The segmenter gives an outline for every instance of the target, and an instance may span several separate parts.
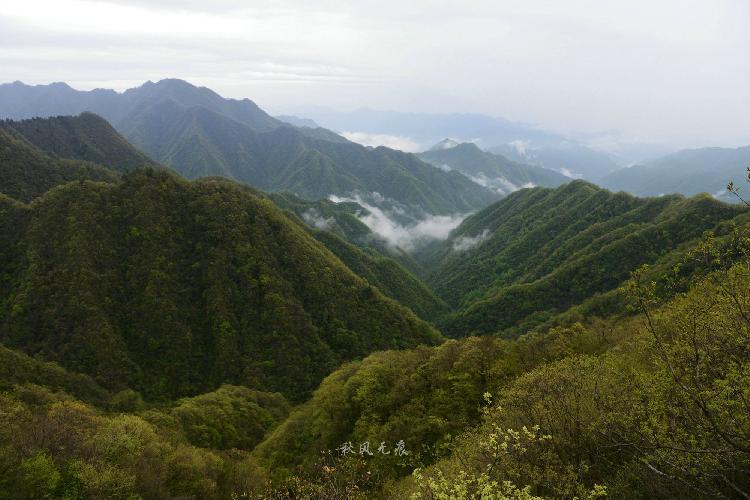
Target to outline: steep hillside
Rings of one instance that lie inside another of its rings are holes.
[[[387,296],[410,308],[420,317],[426,320],[434,321],[448,313],[449,307],[440,299],[418,278],[393,258],[376,250],[369,248],[362,249],[327,231],[314,231],[313,235],[344,263],[349,269],[372,285],[376,287]]]
[[[104,119],[92,113],[83,113],[77,116],[60,116],[49,118],[36,118],[18,121],[6,120],[0,121],[0,129],[25,140],[48,155],[58,158],[80,160],[96,163],[107,168],[121,172],[144,166],[156,166],[156,163],[131,145]]]
[[[582,181],[575,181],[556,189],[539,188],[520,191],[468,218],[451,236],[432,261],[434,271],[429,281],[438,295],[457,308],[459,312],[444,326],[449,335],[465,335],[472,332],[492,333],[526,322],[531,324],[570,307],[598,293],[616,288],[639,265],[652,262],[684,242],[692,240],[719,223],[743,212],[741,208],[724,204],[705,196],[686,199],[680,196],[653,198],[637,198],[621,193],[615,194]]]
[[[707,192],[718,197],[724,196],[727,201],[735,201],[726,193],[726,186],[729,181],[739,182],[746,167],[750,166],[750,146],[735,149],[719,148],[707,148],[681,151],[650,162],[646,164],[618,170],[601,179],[601,184],[607,188],[621,190],[638,195],[658,195],[677,192],[688,196],[703,192]]]
[[[28,202],[46,192],[54,186],[75,180],[81,180],[88,179],[93,180],[112,181],[118,177],[118,173],[93,163],[50,157],[14,133],[10,134],[0,128],[0,193],[23,202]]]
[[[0,223],[10,236],[0,242],[1,268],[11,270],[3,275],[0,315],[2,339],[7,345],[55,361],[72,370],[90,375],[110,389],[134,388],[150,398],[174,397],[208,391],[225,382],[278,391],[297,400],[305,396],[323,377],[343,361],[378,349],[397,348],[438,341],[438,333],[350,271],[330,252],[261,196],[227,181],[211,180],[189,183],[161,170],[129,172],[119,184],[74,183],[48,193],[29,206],[3,203]]]
[[[420,158],[440,168],[454,170],[462,173],[477,183],[488,188],[505,195],[524,187],[542,186],[549,187],[555,187],[570,181],[568,177],[554,171],[539,167],[515,162],[499,155],[483,151],[474,144],[470,143],[464,143],[449,147],[434,148],[419,154]]]

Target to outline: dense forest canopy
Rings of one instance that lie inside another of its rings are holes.
[[[376,350],[438,341],[440,334],[350,271],[344,264],[261,195],[221,179],[189,183],[161,170],[140,170],[125,175],[119,184],[75,183],[53,189],[30,206],[7,204],[8,216],[16,220],[3,241],[3,269],[12,270],[5,278],[1,317],[4,343],[32,353],[38,353],[113,388],[132,387],[153,398],[188,396],[230,382],[280,391],[293,398],[303,398],[326,374],[344,360]]]

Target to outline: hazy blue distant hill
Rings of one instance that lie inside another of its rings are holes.
[[[557,172],[536,166],[524,164],[509,160],[503,156],[483,151],[473,143],[465,143],[454,145],[453,141],[446,139],[429,150],[417,155],[422,159],[440,168],[460,172],[479,184],[494,190],[500,194],[506,195],[521,188],[537,186],[554,187],[572,180]]]
[[[557,143],[565,139],[562,136],[525,124],[480,114],[441,114],[382,111],[364,108],[349,112],[340,112],[324,108],[311,108],[304,114],[322,126],[340,132],[350,131],[392,135],[408,137],[426,147],[446,137],[458,138],[462,140],[476,139],[481,141],[482,145],[490,146],[521,139],[541,144],[550,143]]]
[[[612,156],[592,149],[582,145],[571,143],[537,147],[530,145],[526,146],[522,144],[505,144],[493,147],[489,150],[517,161],[547,168],[564,174],[570,177],[582,178],[596,182],[604,176],[621,168]]]
[[[16,119],[62,115],[76,115],[85,111],[91,111],[103,117],[120,130],[121,122],[131,120],[145,109],[165,99],[170,99],[184,106],[201,106],[225,115],[256,130],[266,130],[278,127],[281,123],[260,109],[255,103],[248,99],[237,100],[223,98],[208,88],[195,86],[178,79],[166,79],[155,83],[149,81],[138,87],[129,89],[121,93],[106,89],[97,89],[90,91],[78,91],[63,83],[29,86],[19,82],[0,85],[0,117]]]
[[[455,144],[472,141],[482,148],[522,163],[544,167],[572,177],[578,176],[594,181],[614,170],[620,168],[620,164],[610,155],[590,148],[582,143],[576,142],[560,134],[544,130],[537,127],[500,118],[478,114],[445,114],[413,113],[361,109],[349,112],[339,112],[323,108],[310,108],[307,115],[325,127],[341,132],[355,132],[369,134],[383,134],[407,138],[425,149],[446,137]]]
[[[185,107],[172,100],[165,100],[148,108],[122,126],[123,133],[146,152],[189,178],[216,175],[228,177],[270,191],[289,191],[308,199],[324,198],[332,194],[343,195],[356,192],[367,193],[376,192],[401,204],[428,213],[444,214],[470,211],[493,202],[494,194],[457,174],[446,173],[424,163],[414,156],[383,148],[369,149],[357,144],[313,139],[293,126],[281,126],[269,131],[259,132],[204,107]]]
[[[276,115],[275,118],[286,123],[299,127],[316,128],[320,127],[315,121],[307,118],[301,118],[296,116],[290,115]]]
[[[610,189],[621,190],[638,195],[658,195],[677,192],[687,195],[706,192],[733,202],[733,197],[727,197],[726,186],[729,181],[733,181],[742,189],[746,167],[750,166],[750,146],[738,148],[706,148],[685,150],[666,156],[643,165],[639,165],[613,172],[601,180],[602,185]]]

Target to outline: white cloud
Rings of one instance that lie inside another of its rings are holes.
[[[324,230],[328,230],[333,226],[335,222],[332,217],[327,218],[323,217],[317,209],[312,208],[302,213],[302,217],[305,222],[310,225],[318,229]]]
[[[366,209],[369,213],[358,215],[359,219],[374,233],[382,238],[392,247],[410,251],[430,241],[447,239],[451,231],[457,227],[465,219],[468,214],[462,215],[458,214],[445,216],[439,215],[428,215],[410,224],[400,224],[393,216],[389,215],[389,210],[376,206],[366,201],[362,195],[357,194],[347,197],[329,195],[330,200],[336,203],[343,202],[356,202]]]
[[[529,182],[519,186],[508,180],[503,177],[487,177],[484,173],[480,173],[475,176],[469,176],[470,180],[482,186],[492,190],[500,194],[509,194],[515,191],[526,188],[532,188],[536,186],[533,182]]]
[[[578,179],[582,177],[582,174],[572,172],[572,171],[568,169],[563,167],[564,168],[560,168],[560,172],[563,175],[572,179]]]
[[[462,236],[453,241],[452,247],[454,251],[458,252],[462,252],[473,248],[477,246],[485,241],[489,238],[490,233],[488,229],[484,229],[481,233],[472,237]]]
[[[342,132],[341,135],[351,141],[367,146],[375,147],[382,146],[407,152],[416,152],[421,151],[420,145],[407,137],[403,137],[384,134],[374,134],[362,132]]]
[[[279,0],[270,2],[177,0],[0,0],[0,66],[4,80],[34,83],[65,81],[81,86],[112,86],[166,77],[184,78],[230,97],[248,97],[273,110],[289,112],[309,103],[349,110],[362,106],[424,112],[476,112],[530,122],[563,132],[617,130],[647,142],[674,141],[721,145],[747,144],[750,121],[750,65],[744,63],[750,43],[750,3],[746,0],[687,1],[683,0],[569,0],[479,0],[468,2],[415,0],[408,2],[363,0],[310,2]]]
[[[512,141],[508,144],[513,147],[519,155],[523,157],[527,157],[527,152],[529,145],[529,141],[524,141],[519,139],[519,140]]]

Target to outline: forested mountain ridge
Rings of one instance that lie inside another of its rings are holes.
[[[9,120],[0,120],[0,128],[8,133],[24,140],[48,155],[59,158],[92,162],[109,169],[121,172],[140,167],[157,166],[156,162],[132,146],[104,119],[92,113],[84,112],[77,116],[59,116],[47,118],[36,118],[17,121]]]
[[[447,173],[432,167],[413,156],[385,148],[369,149],[350,142],[328,131],[288,125],[268,115],[249,100],[225,99],[208,89],[196,87],[180,80],[162,80],[120,93],[104,90],[76,91],[64,84],[31,87],[18,83],[0,85],[0,117],[20,118],[78,113],[91,110],[107,119],[131,142],[155,160],[171,167],[188,178],[216,175],[225,176],[270,191],[288,190],[313,200],[334,195],[369,194],[375,192],[415,213],[451,214],[479,209],[498,198],[495,194],[455,173]]]
[[[580,303],[591,296],[616,288],[640,265],[654,262],[680,244],[695,239],[721,222],[732,218],[746,210],[719,202],[706,195],[690,198],[677,195],[654,198],[636,198],[624,193],[612,193],[583,181],[576,181],[556,189],[538,188],[520,191],[466,219],[432,258],[433,274],[428,281],[438,295],[459,310],[443,327],[449,335],[465,335],[473,332],[492,333],[528,322],[532,324]]]
[[[338,259],[261,196],[227,181],[211,180],[188,183],[164,171],[136,171],[115,184],[73,183],[47,193],[30,206],[6,203],[1,214],[11,237],[2,239],[3,269],[12,270],[3,278],[2,342],[58,362],[75,371],[89,374],[110,389],[133,387],[151,399],[193,394],[230,382],[280,391],[293,398],[303,398],[324,376],[344,360],[379,349],[436,342],[440,335],[407,309],[386,298],[346,268]]]
[[[417,155],[422,159],[438,167],[459,171],[479,184],[506,195],[520,188],[537,186],[554,187],[570,181],[571,179],[555,171],[540,167],[512,161],[498,154],[482,151],[477,145],[470,143],[462,143],[457,145],[447,144],[452,147],[439,147],[433,148]]]

